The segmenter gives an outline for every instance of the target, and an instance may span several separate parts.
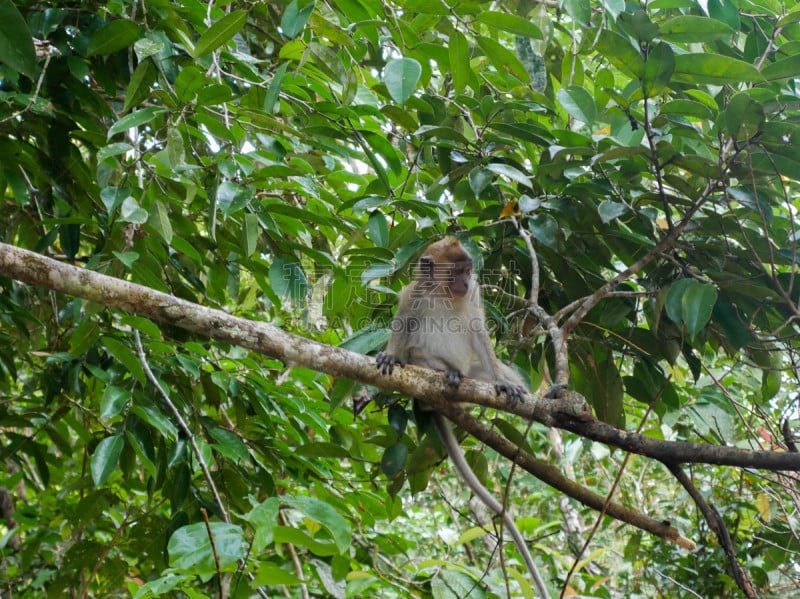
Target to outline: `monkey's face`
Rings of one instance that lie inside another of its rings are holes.
[[[449,237],[428,246],[427,253],[420,258],[416,278],[424,283],[427,293],[446,299],[458,299],[466,297],[470,292],[473,261],[469,254],[457,239]]]
[[[461,298],[465,296],[469,293],[472,268],[472,260],[465,260],[463,261],[440,265],[442,271],[441,278],[437,277],[442,283],[448,287],[453,297]]]

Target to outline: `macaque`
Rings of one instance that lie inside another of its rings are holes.
[[[463,376],[493,383],[498,393],[505,393],[510,402],[517,403],[523,399],[526,389],[522,379],[513,369],[496,358],[486,326],[480,287],[472,273],[473,260],[460,242],[451,236],[430,245],[419,261],[415,280],[401,291],[397,310],[392,326],[392,335],[385,350],[377,356],[378,369],[384,374],[391,374],[395,365],[413,364],[444,371],[449,385],[457,388]]]
[[[498,360],[494,353],[487,329],[480,288],[472,272],[473,260],[462,244],[455,237],[447,237],[428,246],[418,263],[415,280],[401,291],[397,311],[392,324],[392,332],[386,349],[377,356],[377,367],[383,375],[392,374],[395,365],[411,364],[443,371],[448,385],[455,388],[466,377],[493,383],[498,394],[505,392],[508,402],[515,403],[523,400],[527,390],[520,376],[509,366]],[[461,478],[485,505],[500,516],[524,559],[540,596],[549,597],[547,589],[521,535],[502,504],[483,486],[467,463],[456,438],[444,416],[434,413],[433,420],[441,441]]]

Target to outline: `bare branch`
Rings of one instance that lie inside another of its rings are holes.
[[[100,303],[105,306],[173,325],[215,340],[234,344],[280,360],[291,366],[302,366],[337,377],[346,378],[418,398],[437,410],[451,402],[467,402],[494,408],[566,430],[596,441],[668,463],[702,463],[771,470],[800,471],[800,454],[791,452],[751,451],[730,447],[705,444],[662,441],[619,429],[595,419],[585,399],[573,391],[563,391],[557,399],[532,398],[510,407],[503,398],[498,398],[491,384],[465,378],[455,391],[449,388],[441,372],[409,365],[388,376],[381,375],[371,357],[290,334],[269,323],[251,321],[189,302],[149,288],[61,262],[11,245],[0,243],[0,274],[27,283]]]
[[[562,475],[556,467],[543,463],[507,439],[469,415],[463,408],[452,402],[436,402],[436,410],[443,413],[452,421],[508,459],[549,485],[587,506],[641,529],[690,550],[694,550],[694,543],[681,535],[677,529],[660,521],[625,507],[605,497],[592,492]]]
[[[665,465],[681,484],[694,501],[710,528],[716,535],[725,553],[739,589],[749,598],[754,598],[758,596],[751,581],[737,560],[734,546],[727,529],[721,516],[714,506],[708,503],[686,474],[680,467],[672,464]]]

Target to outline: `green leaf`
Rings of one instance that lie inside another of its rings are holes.
[[[147,223],[151,226],[168,245],[172,242],[173,232],[171,221],[166,207],[162,201],[156,200],[151,206]]]
[[[731,136],[738,140],[750,139],[761,130],[766,118],[764,109],[762,105],[752,99],[750,95],[744,92],[740,92],[732,96],[725,111],[725,120],[728,131]]]
[[[738,31],[741,25],[741,21],[739,13],[739,7],[734,1],[728,0],[707,0],[707,8],[705,12],[712,18],[726,24],[735,31]]]
[[[600,216],[603,223],[607,224],[613,220],[624,214],[628,211],[628,207],[623,202],[615,202],[611,200],[603,200],[598,207],[598,213]]]
[[[140,36],[140,28],[135,22],[125,19],[116,19],[103,26],[94,33],[90,38],[87,50],[87,56],[103,55],[107,55],[125,48],[137,40]]]
[[[272,544],[274,531],[277,524],[280,506],[280,501],[277,497],[272,497],[257,505],[249,512],[242,517],[251,524],[255,530],[253,541],[252,551],[256,554],[260,553],[263,549]]]
[[[685,99],[678,99],[664,103],[661,107],[659,112],[662,114],[672,114],[684,117],[694,117],[700,119],[712,119],[715,115],[709,107],[701,102]]]
[[[394,264],[386,262],[377,262],[370,265],[362,272],[361,279],[363,285],[367,285],[374,280],[386,277],[392,274],[396,271],[396,267]]]
[[[588,25],[591,18],[592,13],[590,0],[564,0],[563,5],[570,17],[578,23],[582,25]]]
[[[712,312],[717,299],[718,292],[715,286],[710,284],[704,284],[693,280],[685,289],[682,298],[682,317],[689,335],[693,338],[707,325],[711,317]]]
[[[475,20],[485,24],[494,29],[499,29],[517,35],[537,39],[544,39],[542,31],[533,23],[526,19],[519,16],[507,13],[492,11],[481,11],[477,15]]]
[[[290,39],[296,37],[304,28],[316,4],[312,1],[300,8],[297,0],[292,0],[285,9],[281,19],[280,28],[284,35]]]
[[[305,582],[295,574],[285,569],[280,565],[265,561],[261,561],[258,565],[255,579],[250,583],[258,587],[267,586],[280,586],[285,585],[289,587],[296,587]],[[148,597],[141,599],[150,599]]]
[[[117,134],[150,122],[157,116],[165,112],[165,109],[156,107],[149,107],[127,115],[121,118],[108,129],[107,137],[110,138]]]
[[[409,99],[414,92],[418,83],[422,72],[420,64],[416,60],[409,58],[402,58],[400,59],[394,59],[388,62],[384,69],[384,80],[390,95],[395,102],[402,105]]]
[[[764,78],[768,81],[775,81],[793,78],[800,76],[800,54],[787,57],[772,63],[768,63],[761,71]]]
[[[588,125],[593,124],[597,117],[597,110],[592,95],[584,88],[580,86],[574,85],[559,89],[556,95],[558,100],[570,116],[575,119]]]
[[[345,84],[348,79],[348,74],[338,54],[333,49],[326,45],[315,42],[312,42],[307,45],[307,50],[314,58],[314,63],[333,80],[338,83]]]
[[[370,213],[368,220],[368,228],[371,237],[376,246],[381,247],[387,247],[389,242],[389,230],[387,221],[385,215],[378,210],[375,210]]]
[[[129,269],[131,269],[136,261],[139,257],[139,253],[132,251],[126,252],[122,252],[112,251],[113,255],[122,263]]]
[[[137,404],[131,406],[130,412],[136,415],[149,425],[153,427],[158,433],[168,439],[177,439],[177,429],[169,419],[152,406]]]
[[[530,76],[522,63],[517,57],[516,53],[495,40],[481,35],[477,40],[479,46],[500,74],[509,72],[522,82],[530,85]]]
[[[181,102],[190,102],[198,91],[205,85],[206,79],[205,73],[200,69],[193,65],[189,65],[181,70],[174,83],[174,89],[177,99]]]
[[[368,353],[385,347],[390,335],[390,331],[384,328],[374,329],[367,327],[354,333],[340,344],[341,347],[360,353]]]
[[[106,187],[100,191],[100,197],[105,207],[108,214],[111,215],[122,203],[125,199],[130,196],[130,189],[128,188]]]
[[[482,193],[491,182],[495,176],[492,171],[484,167],[476,167],[469,172],[468,177],[468,182],[473,193],[476,198],[480,198]]]
[[[63,223],[58,227],[59,237],[59,241],[65,253],[70,260],[73,260],[80,250],[80,233],[81,225],[77,223]]]
[[[35,51],[32,36],[24,19],[14,4],[11,0],[0,0],[0,63],[4,63],[14,70],[25,75],[30,79],[34,79],[37,67]]]
[[[334,458],[351,459],[353,456],[347,449],[338,444],[323,442],[316,443],[307,443],[295,449],[296,453],[303,456],[329,459]]]
[[[210,436],[217,442],[212,446],[228,459],[235,463],[244,464],[248,462],[250,455],[246,446],[238,436],[231,432],[222,428],[213,426],[207,427]]]
[[[300,300],[306,297],[308,286],[307,280],[301,266],[295,262],[282,259],[277,259],[270,265],[269,272],[269,278],[273,291],[278,295],[296,300]]]
[[[659,29],[657,25],[652,22],[646,12],[642,10],[636,10],[632,12],[624,12],[619,15],[618,21],[621,26],[627,33],[631,34],[640,42],[651,42],[658,34]]]
[[[693,279],[681,279],[672,285],[666,297],[665,308],[670,319],[680,326],[684,326],[690,337],[694,338],[708,324],[717,300],[718,291],[714,285],[699,282]]]
[[[99,416],[102,420],[106,421],[121,414],[123,410],[132,396],[130,390],[110,385],[105,390],[100,403],[100,411]]]
[[[103,162],[111,158],[125,154],[133,149],[131,144],[120,142],[112,143],[100,148],[97,153],[97,158],[98,162]],[[113,161],[110,162],[113,166]]]
[[[407,425],[408,419],[408,415],[406,410],[401,404],[394,404],[389,408],[387,420],[390,426],[397,434],[400,438],[403,435]]]
[[[244,26],[247,21],[248,13],[246,10],[237,10],[227,15],[215,23],[199,37],[195,46],[193,56],[198,58],[212,52],[232,39]]]
[[[727,38],[731,37],[735,32],[730,26],[718,20],[709,17],[690,15],[675,16],[659,25],[659,37],[668,41],[680,43],[698,42],[703,43],[716,39]]]
[[[691,53],[675,55],[675,68],[674,79],[686,83],[693,83],[719,85],[758,82],[764,81],[761,73],[751,64],[730,57],[708,53]]]
[[[71,355],[75,356],[79,356],[88,351],[95,343],[99,335],[100,326],[91,318],[87,318],[76,327],[70,336],[69,341],[69,350]]]
[[[675,69],[675,60],[673,52],[668,44],[661,42],[651,48],[645,63],[644,74],[642,82],[643,90],[646,96],[651,98],[659,95],[666,90],[672,75]]]
[[[156,79],[156,68],[151,60],[145,60],[139,63],[131,77],[123,108],[126,112],[133,106],[140,104],[144,99],[148,97],[151,91],[151,87],[154,83]]]
[[[761,396],[762,400],[765,404],[774,397],[780,391],[782,380],[781,366],[777,369],[768,369],[762,371]]]
[[[642,55],[631,43],[629,39],[617,33],[607,29],[603,29],[600,33],[597,41],[596,48],[599,53],[604,56],[616,67],[624,73],[635,79],[640,79],[644,71],[644,61]]]
[[[146,477],[153,477],[157,476],[157,469],[154,463],[155,455],[151,437],[145,429],[139,428],[125,430],[124,435],[127,445],[127,449],[132,449],[141,464]],[[126,459],[126,455],[130,455],[130,450],[121,456],[120,468],[127,474],[130,470],[126,468],[126,464],[131,463],[133,458]]]
[[[469,55],[470,49],[469,44],[465,36],[457,30],[454,30],[450,33],[448,50],[450,67],[453,83],[453,88],[456,93],[460,93],[466,86],[472,74]]]
[[[260,234],[260,227],[258,215],[251,213],[247,213],[244,217],[244,226],[242,229],[242,243],[244,255],[248,257],[252,256],[256,250]]]
[[[800,22],[800,5],[794,5],[790,11],[778,20],[777,25],[779,27],[784,27],[791,24],[795,23]]]
[[[713,388],[707,388],[701,392],[694,404],[690,406],[688,416],[701,435],[711,435],[720,441],[730,441],[735,435],[735,429],[733,416],[729,402],[720,390]]]
[[[133,375],[139,383],[144,385],[146,382],[146,377],[141,363],[138,358],[127,345],[112,337],[106,336],[101,336],[101,342],[106,348],[116,361],[123,365],[129,373]]]
[[[91,457],[90,468],[93,481],[96,487],[102,486],[116,469],[118,464],[120,455],[124,446],[124,438],[120,435],[114,435],[105,438],[100,441]]]
[[[531,178],[515,167],[502,163],[490,163],[484,167],[486,170],[509,179],[517,182],[528,187],[531,183]]]
[[[381,459],[381,470],[387,477],[392,478],[400,472],[405,467],[408,456],[408,449],[405,443],[399,442],[386,448]]]
[[[145,37],[147,38],[139,38],[134,44],[134,50],[138,59],[141,62],[150,57],[165,51],[166,45],[163,40]]]
[[[244,556],[245,539],[241,526],[220,522],[201,522],[181,527],[175,531],[170,538],[167,546],[170,566],[179,571],[190,572],[195,575],[208,576],[217,574],[217,562],[220,569],[224,569],[234,564]],[[213,537],[213,547],[210,538]]]
[[[240,185],[229,180],[225,180],[219,186],[216,191],[216,200],[219,210],[227,217],[239,212],[252,201],[253,193],[251,188]]]
[[[212,106],[222,104],[232,99],[233,97],[233,93],[230,86],[226,84],[216,84],[210,85],[206,84],[197,94],[197,105]]]
[[[491,128],[507,134],[519,139],[531,142],[542,147],[548,147],[554,142],[553,137],[548,129],[536,123],[519,123],[513,124],[492,122]]]
[[[123,222],[127,222],[135,224],[142,224],[146,222],[149,216],[147,212],[139,206],[139,205],[133,197],[129,196],[123,200],[120,210],[120,220]]]
[[[352,530],[346,519],[342,516],[329,504],[314,498],[302,496],[287,496],[281,497],[282,502],[299,511],[305,516],[321,525],[329,531],[339,552],[343,553],[350,548]]]
[[[290,63],[284,62],[276,70],[271,80],[264,100],[263,107],[264,112],[270,114],[274,112],[276,103],[278,103],[280,90],[282,85],[283,79]]]
[[[529,227],[534,238],[540,243],[553,250],[557,250],[558,229],[559,231],[558,222],[551,215],[544,213],[539,213],[529,220]]]
[[[402,171],[402,164],[397,150],[386,137],[385,134],[378,134],[366,132],[362,134],[369,147],[377,153],[385,162],[394,173],[399,175]],[[370,163],[375,163],[371,158]]]
[[[680,279],[672,284],[667,293],[664,305],[667,315],[673,323],[679,326],[683,326],[683,306],[682,299],[686,288],[693,283],[693,279]]]

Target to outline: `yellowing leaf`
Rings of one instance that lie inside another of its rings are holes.
[[[760,518],[765,522],[769,522],[771,518],[771,509],[769,499],[767,495],[762,493],[757,496],[755,503],[759,513]]]

